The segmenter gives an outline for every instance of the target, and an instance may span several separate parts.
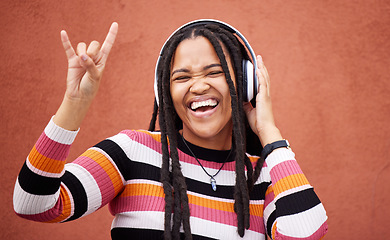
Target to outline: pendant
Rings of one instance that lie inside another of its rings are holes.
[[[210,181],[213,191],[216,191],[217,188],[216,181],[212,176],[210,179]]]

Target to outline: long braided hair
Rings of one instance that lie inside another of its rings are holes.
[[[158,105],[155,99],[153,114],[149,127],[149,131],[154,131],[158,114],[161,136],[162,152],[161,180],[165,195],[165,212],[164,239],[180,239],[180,227],[183,226],[185,239],[192,239],[189,220],[190,214],[185,179],[181,171],[177,148],[177,133],[182,127],[182,123],[174,108],[170,92],[171,63],[177,47],[183,40],[204,37],[209,40],[214,48],[221,63],[229,88],[231,99],[233,129],[232,150],[235,151],[236,183],[234,190],[234,210],[237,216],[237,226],[238,234],[243,238],[245,230],[250,227],[249,198],[249,193],[260,173],[264,160],[260,160],[256,163],[255,170],[245,152],[259,155],[262,149],[260,141],[250,128],[242,107],[243,101],[242,70],[242,60],[246,52],[233,33],[215,24],[204,24],[184,28],[178,31],[166,42],[157,71]],[[229,72],[226,58],[223,47],[227,50],[231,58],[234,73]],[[236,87],[232,79],[233,73],[236,79]],[[173,212],[173,225],[171,225],[172,214]]]

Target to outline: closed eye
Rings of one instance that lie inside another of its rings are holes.
[[[174,77],[173,81],[185,81],[190,79],[190,76],[179,76],[175,78]]]
[[[223,74],[223,71],[212,71],[208,73],[207,76],[212,77],[217,77]]]

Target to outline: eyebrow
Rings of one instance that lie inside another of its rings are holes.
[[[222,65],[218,63],[213,63],[215,64],[210,64],[204,67],[203,68],[202,70],[204,71],[211,68],[216,67],[222,67]],[[180,68],[182,69],[178,69],[172,72],[171,76],[172,76],[176,73],[182,72],[187,73],[188,73],[191,71],[185,68]]]

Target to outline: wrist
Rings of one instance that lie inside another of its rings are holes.
[[[269,125],[271,126],[267,126],[263,127],[261,131],[259,131],[259,136],[262,146],[264,147],[268,144],[281,140],[283,140],[283,138],[281,134],[279,129],[274,125]]]
[[[286,140],[280,140],[276,141],[266,145],[263,149],[261,153],[261,158],[265,160],[268,156],[270,154],[275,150],[277,149],[284,148],[290,149],[290,145],[288,141]]]
[[[53,122],[58,126],[64,129],[71,131],[75,131],[80,128],[80,126],[89,108],[91,101],[72,99],[68,98],[65,96],[58,110],[53,118]]]

